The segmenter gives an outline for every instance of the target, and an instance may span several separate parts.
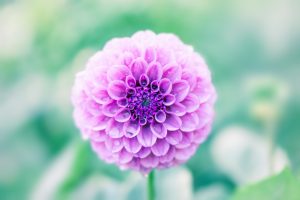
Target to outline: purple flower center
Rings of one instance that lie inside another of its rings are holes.
[[[127,108],[130,110],[131,114],[131,119],[139,121],[140,125],[144,125],[148,123],[151,123],[154,119],[155,114],[160,110],[165,111],[165,106],[163,103],[163,96],[157,89],[157,84],[153,87],[149,86],[145,86],[143,87],[137,84],[136,88],[131,88],[127,90],[127,99],[128,103]]]

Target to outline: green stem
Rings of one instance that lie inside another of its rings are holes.
[[[155,185],[154,181],[155,183],[154,171],[151,171],[149,175],[148,174],[147,184],[148,196],[148,200],[155,200]]]

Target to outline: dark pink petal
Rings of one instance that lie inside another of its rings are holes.
[[[150,126],[152,133],[156,135],[158,139],[159,138],[164,138],[167,134],[167,130],[162,123],[152,122]]]
[[[107,137],[105,141],[106,148],[110,151],[114,153],[119,152],[123,147],[123,142],[121,138],[111,138]]]
[[[94,100],[99,103],[101,104],[105,104],[111,101],[111,99],[106,89],[99,88],[95,88],[94,90],[93,88],[92,95],[93,100]]]
[[[187,132],[188,132],[196,130],[199,123],[199,119],[197,114],[195,113],[187,113],[187,114],[181,117],[182,122],[182,126],[181,126],[180,130]]]
[[[139,82],[142,87],[146,87],[149,83],[149,78],[146,74],[142,74],[139,79]]]
[[[156,80],[159,81],[161,79],[162,75],[162,67],[159,63],[155,62],[153,63],[151,63],[148,68],[147,70],[147,74],[151,82],[152,81]]]
[[[130,110],[125,108],[126,109],[121,110],[116,114],[114,118],[115,118],[116,121],[121,122],[125,122],[129,120],[131,116],[131,114]]]
[[[110,68],[109,69],[107,73],[107,77],[109,81],[120,80],[125,80],[126,76],[130,74],[130,71],[128,67],[123,65],[118,65],[114,66]]]
[[[127,76],[126,75],[126,79],[125,82],[128,88],[129,87],[135,87],[136,85],[136,79],[131,75]]]
[[[157,138],[152,132],[150,128],[150,126],[146,126],[142,127],[141,131],[137,136],[138,141],[140,142],[142,146],[147,147],[151,147],[156,142]]]
[[[159,90],[158,84],[159,86],[159,84],[157,80],[155,80],[151,82],[151,90],[155,92]]]
[[[117,105],[120,107],[126,107],[128,105],[128,101],[127,98],[122,98],[118,100],[117,101]]]
[[[122,164],[127,163],[131,161],[133,157],[133,154],[132,154],[128,152],[123,148],[119,153],[119,162]]]
[[[123,136],[124,135],[123,128],[123,123],[120,123],[116,121],[113,119],[111,119],[108,123],[108,124],[105,131],[106,131],[106,132],[110,137],[115,138],[119,138]]]
[[[163,123],[165,121],[166,117],[166,113],[164,111],[160,110],[155,114],[155,120],[160,123]]]
[[[177,80],[180,80],[181,79],[181,75],[182,71],[181,67],[176,64],[170,63],[172,64],[167,64],[163,69],[163,73],[162,77],[165,78],[169,79],[172,83],[173,82]]]
[[[155,144],[151,147],[152,153],[156,156],[161,156],[165,155],[168,151],[170,147],[169,143],[168,143],[163,139],[158,139]]]
[[[195,95],[191,93],[187,95],[185,99],[181,102],[185,107],[187,112],[192,112],[196,111],[199,107],[200,103],[198,97]]]
[[[144,58],[147,63],[151,63],[151,62],[156,60],[156,52],[154,48],[148,47],[145,51],[145,53]]]
[[[123,140],[124,146],[127,151],[131,153],[135,153],[134,154],[138,152],[139,152],[142,147],[140,143],[138,141],[136,137],[132,138],[128,139],[130,138],[125,138],[124,136]]]
[[[115,80],[115,81],[110,82],[108,86],[108,89],[107,90],[110,97],[116,100],[117,100],[126,96],[126,86],[124,82],[119,80]]]
[[[181,81],[177,81],[173,83],[172,88],[172,92],[170,93],[174,94],[177,102],[180,102],[185,99],[186,96],[188,95],[190,87],[189,88],[188,82],[184,80],[179,80]]]
[[[109,103],[104,105],[102,108],[102,110],[103,114],[109,117],[113,117],[120,109],[117,104],[116,101],[113,101]]]
[[[163,99],[163,104],[167,106],[169,106],[173,104],[176,100],[174,95],[172,94],[168,94],[164,96]]]
[[[144,158],[148,156],[151,152],[151,148],[146,147],[142,147],[140,151],[136,154],[139,158]]]
[[[184,106],[180,103],[176,103],[172,105],[167,107],[166,110],[167,113],[171,113],[176,115],[178,116],[182,116],[186,113],[186,109],[185,106]]]
[[[155,156],[151,154],[149,155],[145,158],[142,158],[140,161],[143,166],[147,168],[153,168],[157,167],[158,163],[159,165],[159,161],[158,157]]]
[[[168,151],[165,155],[160,157],[159,160],[160,163],[170,163],[174,158],[176,150],[174,150],[176,149],[172,146],[171,145]]]
[[[178,144],[182,139],[183,135],[182,137],[182,132],[178,130],[176,131],[169,131],[167,135],[166,140],[169,144],[174,145]]]
[[[134,121],[129,121],[125,123],[123,128],[125,136],[128,138],[131,138],[137,136],[140,131],[140,126],[138,122]]]
[[[164,126],[168,129],[166,130],[173,131],[178,130],[181,126],[182,122],[180,118],[177,116],[173,114],[167,114],[166,121],[164,122]]]
[[[159,83],[159,91],[163,94],[167,94],[171,92],[172,88],[172,83],[167,79],[166,78],[162,79]]]
[[[139,58],[137,59],[136,59],[132,62],[131,67],[130,66],[131,72],[132,74],[135,79],[135,80],[139,80],[139,77],[144,73],[145,73],[147,66],[147,64],[143,59]]]

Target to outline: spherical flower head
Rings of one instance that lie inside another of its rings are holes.
[[[93,149],[102,159],[109,163],[115,163],[122,169],[133,169],[146,174],[155,168],[161,169],[171,167],[185,162],[194,154],[197,148],[207,137],[210,131],[214,113],[213,108],[216,97],[216,93],[211,81],[211,75],[202,57],[194,51],[192,47],[184,44],[179,38],[172,34],[156,34],[150,31],[139,31],[129,38],[119,38],[113,39],[106,44],[102,51],[97,52],[88,62],[85,71],[78,72],[72,94],[72,100],[74,107],[74,119],[84,138],[90,141]]]

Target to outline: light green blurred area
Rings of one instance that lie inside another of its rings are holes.
[[[91,55],[102,48],[106,41],[114,37],[129,36],[139,30],[150,29],[156,32],[170,32],[176,34],[186,43],[193,45],[196,51],[201,53],[209,65],[218,94],[218,100],[216,106],[216,119],[209,139],[201,145],[196,154],[186,165],[157,173],[157,199],[202,200],[217,200],[230,199],[238,189],[266,178],[288,166],[292,169],[294,177],[300,175],[300,16],[299,12],[300,2],[296,0],[248,0],[244,1],[234,0],[225,1],[169,0],[144,1],[136,0],[96,1],[54,0],[50,1],[30,0],[18,1],[0,0],[0,199],[121,199],[139,200],[145,198],[145,178],[136,172],[120,171],[116,166],[105,164],[92,152],[87,142],[82,141],[72,119],[72,109],[70,101],[70,93],[76,72],[83,69],[86,61]],[[286,200],[300,199],[292,196]],[[282,184],[274,184],[277,188],[281,188]]]

